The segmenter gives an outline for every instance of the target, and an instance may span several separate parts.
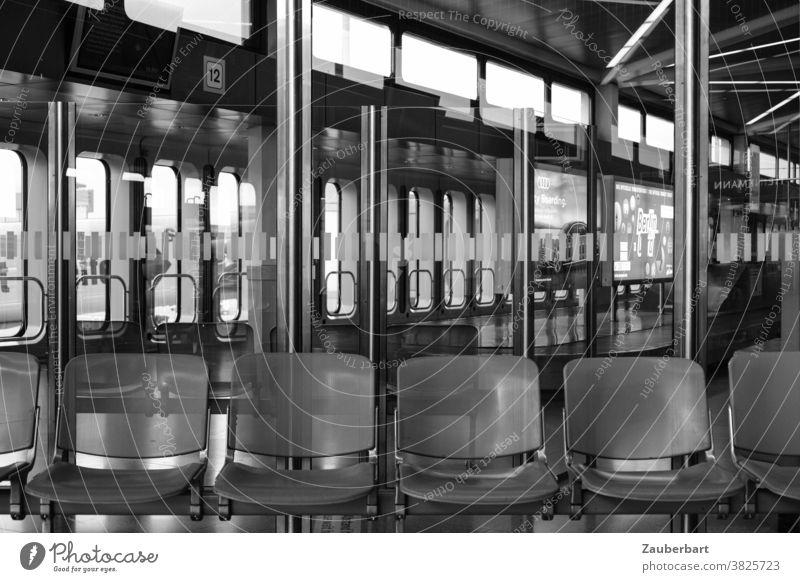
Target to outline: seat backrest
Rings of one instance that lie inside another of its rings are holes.
[[[34,446],[36,435],[34,434],[39,381],[39,363],[35,357],[21,353],[0,353],[0,454],[32,449]]]
[[[529,359],[514,356],[493,355],[489,356],[441,356],[409,359],[398,371],[398,449],[405,452],[439,458],[466,459],[507,456],[540,449],[542,445],[542,421],[537,366]]]
[[[735,447],[748,451],[773,456],[800,456],[800,352],[772,352],[750,353],[740,351],[735,353],[729,364],[729,377],[731,404],[733,413],[733,443]]]
[[[78,355],[98,353],[132,353],[155,352],[157,348],[149,342],[143,329],[136,322],[118,321],[77,321],[76,351]]]
[[[360,344],[360,331],[358,327],[349,323],[343,324],[326,324],[312,329],[312,351],[341,354],[358,353]]]
[[[204,362],[200,357],[188,355],[141,354],[90,354],[73,358],[66,367],[64,374],[64,395],[59,426],[58,443],[62,450],[110,458],[152,459],[198,453],[206,448],[208,396],[208,379]]]
[[[229,404],[229,430],[228,445],[230,449],[255,454],[285,457],[328,457],[365,451],[374,448],[375,418],[375,396],[374,373],[369,361],[360,355],[315,353],[265,353],[242,356],[235,363],[232,382],[234,395]]]
[[[711,445],[704,376],[699,364],[687,359],[656,357],[609,357],[605,358],[586,358],[570,361],[563,369],[565,398],[567,447],[569,451],[602,458],[626,460],[671,458],[708,450]]]
[[[390,326],[387,330],[387,352],[400,359],[429,356],[454,355],[477,355],[479,331],[475,326],[461,324],[445,325],[415,324],[413,325],[400,325]]]
[[[223,322],[219,323],[163,323],[158,326],[154,335],[158,340],[158,353],[196,355],[202,357],[206,363],[211,383],[230,382],[234,362],[238,357],[254,352],[254,334],[252,329],[246,322]]]

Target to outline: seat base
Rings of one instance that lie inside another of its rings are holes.
[[[777,496],[784,497],[794,500],[800,500],[800,467],[794,466],[781,466],[766,462],[740,458],[738,460],[744,472],[750,476],[761,486]]]
[[[733,474],[716,463],[706,462],[677,470],[638,472],[601,470],[587,467],[583,465],[576,465],[575,469],[580,476],[582,488],[596,494],[616,499],[648,502],[685,503],[720,500],[734,495],[744,488],[744,483]]]
[[[187,492],[205,469],[205,463],[195,463],[180,467],[155,470],[119,470],[86,468],[69,463],[55,463],[32,478],[25,488],[27,495],[46,501],[52,501],[61,504],[78,504],[92,507],[97,506],[120,504],[134,504],[155,502]]]
[[[279,513],[290,513],[304,515],[313,512],[329,511],[332,507],[350,505],[362,499],[365,512],[367,496],[374,490],[374,468],[372,464],[362,463],[335,469],[301,470],[288,470],[254,467],[240,463],[232,462],[225,465],[217,477],[214,489],[221,498],[244,504],[250,504]]]
[[[457,473],[407,464],[400,464],[400,491],[410,499],[405,510],[410,513],[429,513],[437,506],[463,505],[469,507],[468,512],[483,511],[490,507],[495,509],[509,507],[531,504],[526,510],[536,512],[543,507],[542,501],[550,501],[551,507],[557,500],[559,489],[556,479],[545,465],[539,462],[531,462],[519,467],[505,470]],[[429,508],[422,507],[429,504]]]

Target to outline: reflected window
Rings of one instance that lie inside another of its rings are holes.
[[[0,339],[24,335],[26,326],[25,317],[28,290],[23,282],[17,279],[26,275],[23,261],[20,255],[21,245],[20,239],[25,227],[24,162],[18,153],[0,148],[0,171],[3,178],[0,182],[0,307]]]
[[[179,218],[178,214],[180,195],[180,185],[178,173],[174,168],[156,164],[152,169],[151,186],[152,191],[147,198],[151,220],[151,229],[155,239],[155,257],[147,260],[146,275],[151,292],[152,301],[151,310],[154,325],[177,322],[181,319],[181,285],[178,277],[179,271],[177,260],[164,258],[163,246],[165,241],[174,236],[179,231]],[[193,239],[191,244],[198,250],[200,240]]]
[[[674,149],[674,123],[665,119],[648,114],[646,117],[645,139],[647,144],[654,147],[672,152]]]
[[[392,31],[387,27],[322,6],[314,3],[312,25],[312,52],[314,57],[387,77],[392,74]]]
[[[554,82],[551,87],[551,116],[554,121],[572,124],[583,124],[585,125],[589,123],[589,97],[586,93]]]
[[[776,157],[772,155],[760,152],[759,157],[759,171],[761,175],[771,178],[776,178],[777,176]]]
[[[482,255],[486,256],[487,249],[490,245],[485,244],[485,238],[494,236],[496,216],[494,195],[479,195],[476,200],[475,209],[474,226],[475,232],[482,236],[478,237],[483,244]],[[476,298],[478,305],[491,305],[494,301],[494,272],[491,261],[476,261],[477,289]]]
[[[730,166],[732,153],[731,142],[727,139],[716,136],[712,136],[710,147],[709,157],[712,164],[718,164],[724,166]]]
[[[75,196],[77,280],[77,293],[76,297],[77,317],[78,321],[108,321],[110,317],[110,295],[112,291],[107,278],[109,265],[107,260],[103,260],[103,240],[110,227],[108,210],[110,194],[108,167],[102,160],[80,156],[76,160]],[[121,289],[115,286],[113,292],[120,293]]]
[[[355,311],[356,275],[357,261],[345,255],[347,248],[347,239],[355,227],[355,202],[353,194],[343,189],[333,180],[325,185],[324,200],[324,230],[331,245],[330,251],[334,259],[325,259],[323,278],[326,301],[325,309],[330,316],[351,316]]]
[[[434,44],[411,35],[403,34],[402,41],[401,77],[404,82],[432,90],[436,92],[454,95],[468,99],[475,99],[477,95],[478,61],[474,55],[466,54]]]
[[[640,143],[642,130],[642,115],[640,111],[629,107],[619,106],[618,111],[618,135],[619,139]]]
[[[212,277],[214,288],[214,301],[217,315],[221,321],[231,321],[241,319],[242,288],[244,283],[241,276],[241,261],[230,256],[231,238],[240,236],[240,210],[241,206],[239,177],[229,172],[220,172],[217,178],[217,187],[210,190],[210,219],[215,255]]]
[[[239,44],[251,36],[252,20],[251,0],[226,0],[222,3],[218,0],[124,0],[124,6],[127,16],[132,20],[167,30],[175,32],[179,27],[232,43]]]
[[[425,311],[431,309],[433,302],[433,272],[434,264],[433,260],[414,257],[412,252],[412,256],[408,260],[408,276],[409,304],[412,311]],[[412,238],[418,238],[424,233],[432,233],[434,228],[433,211],[433,196],[431,191],[425,188],[414,188],[409,191],[407,198],[407,237]]]
[[[399,279],[398,275],[399,271],[399,262],[401,255],[399,246],[390,243],[387,270],[387,313],[393,313],[399,308],[399,298],[398,291]],[[400,234],[399,221],[399,202],[396,189],[393,185],[389,185],[387,210],[388,232],[391,236]]]
[[[466,199],[462,192],[447,192],[443,198],[443,232],[444,270],[443,274],[444,300],[446,307],[459,307],[464,305],[466,297],[466,259],[462,242],[467,214],[466,209]]]
[[[538,116],[543,116],[545,109],[545,85],[543,79],[502,66],[489,61],[486,65],[486,100],[488,104],[509,109],[533,109]]]

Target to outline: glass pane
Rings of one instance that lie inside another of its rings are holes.
[[[404,33],[402,40],[402,58],[401,77],[405,82],[439,92],[458,96],[474,100],[477,96],[477,83],[478,63],[474,56],[454,51]]]
[[[551,116],[553,120],[566,123],[574,123],[587,124],[589,120],[588,102],[589,100],[587,94],[578,90],[555,83],[551,85]]]
[[[101,321],[109,319],[109,293],[123,291],[117,286],[109,287],[109,282],[101,277],[107,274],[107,262],[100,258],[103,254],[102,243],[105,233],[109,230],[108,219],[109,178],[107,166],[100,160],[78,156],[76,163],[76,226],[78,286],[77,291],[77,318],[82,321]]]
[[[240,303],[241,287],[239,277],[239,262],[230,257],[229,248],[232,237],[239,235],[239,182],[236,176],[228,172],[221,172],[217,178],[217,186],[210,191],[210,219],[213,238],[217,243],[213,247],[216,254],[213,264],[212,279],[215,291],[214,299],[219,318],[223,321],[231,321],[240,318]]]
[[[646,115],[646,144],[669,151],[674,151],[674,123],[670,121],[651,115]]]
[[[251,0],[227,0],[223,3],[216,0],[125,0],[124,7],[129,19],[167,30],[177,30],[178,27],[193,31],[229,42],[240,44],[251,35]]]
[[[543,79],[504,67],[488,61],[486,67],[486,101],[490,104],[509,109],[532,109],[540,116],[544,115],[545,105],[545,85]]]
[[[12,337],[24,332],[26,292],[24,283],[9,278],[21,277],[25,275],[23,262],[14,248],[19,246],[17,242],[23,231],[24,212],[23,173],[23,164],[19,154],[0,148],[0,173],[3,177],[0,183],[0,236],[5,244],[0,247],[0,337]]]
[[[313,10],[312,37],[312,52],[315,57],[384,76],[390,76],[392,69],[392,36],[389,27],[379,25],[315,4]]]
[[[151,184],[152,192],[148,199],[151,216],[152,231],[155,236],[156,244],[155,258],[148,260],[152,267],[147,269],[147,274],[151,276],[149,283],[153,288],[153,318],[156,325],[166,322],[175,322],[179,320],[180,285],[177,277],[178,271],[177,261],[164,259],[161,247],[165,236],[169,239],[178,232],[179,185],[177,173],[173,168],[157,165],[153,167]]]
[[[620,106],[618,112],[618,138],[639,143],[641,140],[641,129],[642,115],[640,111],[628,107]]]

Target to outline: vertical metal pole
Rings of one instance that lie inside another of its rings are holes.
[[[514,354],[528,358],[531,353],[531,332],[533,328],[531,300],[528,296],[528,290],[531,284],[530,277],[530,213],[531,209],[529,193],[530,175],[530,160],[527,110],[519,110],[515,114],[513,174],[514,178],[512,198],[513,202],[512,264],[512,270],[514,282],[512,320],[514,324]]]
[[[75,355],[76,288],[75,251],[75,190],[74,179],[67,177],[67,170],[75,167],[75,148],[74,143],[75,103],[50,102],[48,112],[48,229],[47,277],[48,299],[47,319],[48,331],[48,380],[52,395],[51,404],[56,415],[63,392],[63,370],[69,359]]]
[[[677,349],[675,355],[696,360],[705,366],[706,293],[705,276],[708,258],[707,231],[707,182],[709,133],[708,128],[708,80],[709,0],[687,0],[675,3],[675,76],[676,92],[675,115],[675,173],[676,239],[681,245],[675,276],[675,314],[674,345]],[[685,514],[680,517],[683,532],[695,531],[698,525],[697,516]]]
[[[277,341],[279,351],[301,352],[310,350],[310,328],[311,314],[308,307],[311,296],[311,236],[303,236],[311,233],[311,102],[311,0],[278,0],[276,4],[277,64],[277,158],[278,254],[277,280],[278,294]]]
[[[594,233],[592,246],[585,249],[586,254],[587,284],[584,307],[584,323],[588,357],[594,357],[596,353],[597,294],[599,290],[600,277],[599,248],[597,241],[599,234],[597,227],[598,206],[597,195],[597,162],[598,148],[596,127],[591,125],[588,129],[587,166],[588,192],[587,209],[587,232]]]
[[[277,243],[277,348],[283,352],[309,352],[311,347],[310,324],[311,320],[312,246],[311,223],[313,185],[311,178],[311,0],[277,0],[275,17],[277,73]],[[303,527],[302,519],[288,518],[288,531],[301,531]],[[288,458],[287,468],[301,468],[300,459]]]
[[[708,257],[707,240],[708,229],[707,218],[708,120],[708,55],[709,33],[708,23],[709,5],[708,0],[689,0],[675,3],[676,19],[675,77],[676,82],[675,125],[675,164],[676,248],[678,253],[675,277],[675,339],[676,355],[697,360],[701,365],[705,363],[706,302],[705,277]]]

